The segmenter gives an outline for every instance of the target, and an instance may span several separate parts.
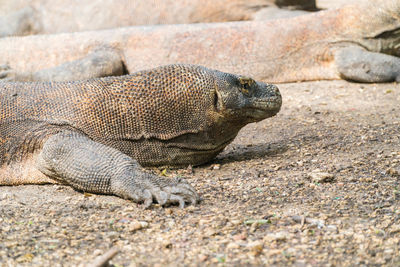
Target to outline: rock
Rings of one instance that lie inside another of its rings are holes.
[[[308,174],[308,177],[311,178],[312,182],[315,183],[325,183],[332,182],[334,179],[335,178],[334,175],[326,172],[322,172],[317,169]]]
[[[233,236],[233,239],[237,241],[240,240],[246,240],[247,239],[247,235],[242,233],[243,234],[240,234]]]
[[[220,164],[214,164],[211,166],[213,170],[220,170],[221,167]]]
[[[230,221],[233,225],[239,225],[243,222],[240,220],[236,220],[234,219]]]
[[[207,219],[200,219],[198,223],[200,225],[198,226],[203,226],[210,225],[211,224],[211,220]]]
[[[165,210],[165,214],[167,215],[171,215],[173,212],[174,211],[170,208],[166,208]]]
[[[16,261],[16,262],[20,263],[24,263],[31,262],[34,257],[35,256],[31,253],[26,253],[28,254],[24,254],[24,255],[17,258]]]
[[[200,254],[198,257],[199,261],[201,262],[205,262],[208,258],[208,256],[203,254]]]
[[[162,243],[162,247],[167,249],[171,249],[173,245],[172,246],[172,242],[169,240],[163,240]]]
[[[337,232],[337,227],[334,225],[327,225],[326,227],[327,231],[332,232]]]
[[[354,234],[353,237],[355,242],[358,243],[363,243],[365,240],[365,236],[362,234]]]
[[[147,222],[143,221],[134,221],[130,223],[128,227],[129,231],[133,232],[139,230],[143,228],[147,228],[149,224]]]
[[[237,243],[235,242],[231,242],[227,245],[227,249],[239,249],[240,247],[241,246]]]
[[[383,256],[386,261],[388,261],[393,257],[394,251],[393,249],[389,248],[385,249],[383,252]]]
[[[291,217],[293,221],[294,221],[298,223],[306,223],[312,225],[314,225],[321,229],[322,228],[325,226],[325,221],[323,220],[306,217],[301,216],[297,215],[295,215]]]
[[[259,223],[255,222],[251,225],[250,230],[250,232],[253,233],[257,230],[258,226],[258,224]]]
[[[204,236],[206,237],[210,237],[216,235],[218,232],[214,229],[211,227],[209,227],[205,229]]]
[[[390,232],[388,233],[392,234],[395,234],[400,232],[400,224],[395,224],[390,227]]]
[[[258,256],[262,252],[263,248],[263,242],[259,240],[255,241],[254,241],[248,244],[247,247],[250,251],[250,254],[254,256]]]
[[[289,234],[287,231],[279,231],[281,232],[271,233],[267,234],[264,238],[264,241],[268,242],[277,241],[285,241],[287,238]]]
[[[390,168],[386,170],[386,174],[391,176],[394,177],[400,177],[400,169],[398,168],[392,168],[394,167]]]

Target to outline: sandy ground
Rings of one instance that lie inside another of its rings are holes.
[[[84,266],[113,247],[120,251],[110,262],[116,266],[200,266],[209,265],[232,266],[260,265],[273,266],[400,266],[400,86],[396,84],[360,84],[341,81],[320,81],[279,85],[285,102],[277,117],[246,126],[231,145],[210,164],[186,170],[168,170],[168,176],[184,175],[201,195],[204,200],[197,206],[191,206],[182,210],[176,207],[163,208],[157,205],[145,211],[141,206],[112,196],[83,194],[68,187],[59,185],[0,187],[0,266]]]

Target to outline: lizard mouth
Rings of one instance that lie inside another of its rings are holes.
[[[282,99],[280,95],[276,95],[278,96],[268,97],[267,99],[261,100],[257,100],[253,101],[251,106],[249,107],[247,112],[249,117],[260,120],[263,119],[274,116],[275,115],[279,112],[282,104]]]
[[[230,110],[229,117],[235,120],[241,121],[247,124],[248,123],[260,121],[267,118],[271,117],[277,114],[280,110],[282,103],[282,99],[280,95],[270,96],[262,99],[258,98],[254,98],[249,101],[245,106],[238,110]]]
[[[278,96],[272,96],[262,99],[256,99],[252,101],[252,105],[255,109],[266,110],[264,111],[273,110],[280,110],[282,103],[282,99],[280,95],[276,95]]]

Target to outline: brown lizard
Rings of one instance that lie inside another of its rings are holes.
[[[138,25],[173,24],[208,22],[218,22],[261,19],[268,19],[285,16],[295,16],[307,12],[303,10],[316,10],[315,0],[150,0],[119,0],[117,4],[114,0],[80,0],[78,6],[75,0],[55,1],[51,0],[2,0],[0,14],[0,37],[33,34],[48,34],[106,29]]]
[[[178,203],[182,208],[186,202],[195,203],[199,197],[194,189],[183,179],[168,179],[144,172],[141,166],[179,166],[198,165],[211,160],[231,142],[244,125],[273,116],[280,110],[282,100],[277,86],[255,81],[251,78],[225,73],[195,65],[169,65],[128,75],[70,82],[0,83],[0,185],[59,182],[64,183],[82,191],[115,195],[138,202],[144,202],[147,207],[155,200],[162,205],[169,203]]]
[[[357,6],[349,5],[337,10],[320,11],[313,14],[283,20],[235,22],[185,25],[170,25],[122,28],[110,30],[54,35],[47,35],[7,38],[0,39],[0,64],[9,64],[9,69],[4,69],[0,76],[6,79],[24,80],[27,76],[33,80],[49,80],[62,79],[59,74],[64,72],[68,80],[74,77],[81,78],[121,73],[130,73],[160,65],[179,63],[194,63],[232,73],[247,73],[256,79],[271,82],[288,82],[327,79],[345,79],[363,82],[387,82],[400,80],[400,0],[378,0]]]

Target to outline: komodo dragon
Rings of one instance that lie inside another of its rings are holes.
[[[0,65],[8,64],[8,69],[4,68],[0,76],[8,80],[63,80],[60,69],[69,80],[74,77],[80,79],[102,75],[113,75],[121,72],[130,73],[160,65],[179,63],[193,63],[231,73],[247,73],[256,79],[275,83],[327,79],[345,79],[363,82],[381,82],[400,81],[400,0],[378,0],[358,6],[349,5],[337,10],[320,11],[313,14],[282,20],[181,25],[169,25],[121,28],[110,30],[64,34],[5,38],[0,39]]]
[[[315,0],[120,0],[116,2],[112,0],[80,0],[78,5],[76,0],[64,0],[60,1],[50,0],[0,0],[0,37],[33,34],[52,34],[56,33],[106,29],[128,26],[139,25],[169,24],[234,21],[258,19],[268,19],[285,16],[294,16],[306,13],[302,10],[316,10]]]
[[[60,181],[82,191],[115,195],[138,202],[143,202],[147,208],[155,199],[159,204],[178,203],[182,208],[186,202],[194,203],[198,200],[197,192],[183,179],[167,179],[144,172],[140,166],[176,166],[199,165],[212,159],[232,141],[243,126],[275,115],[280,109],[282,100],[278,88],[274,85],[257,82],[250,78],[221,72],[196,65],[169,65],[128,75],[71,82],[23,83],[0,83],[0,185],[12,185]]]

